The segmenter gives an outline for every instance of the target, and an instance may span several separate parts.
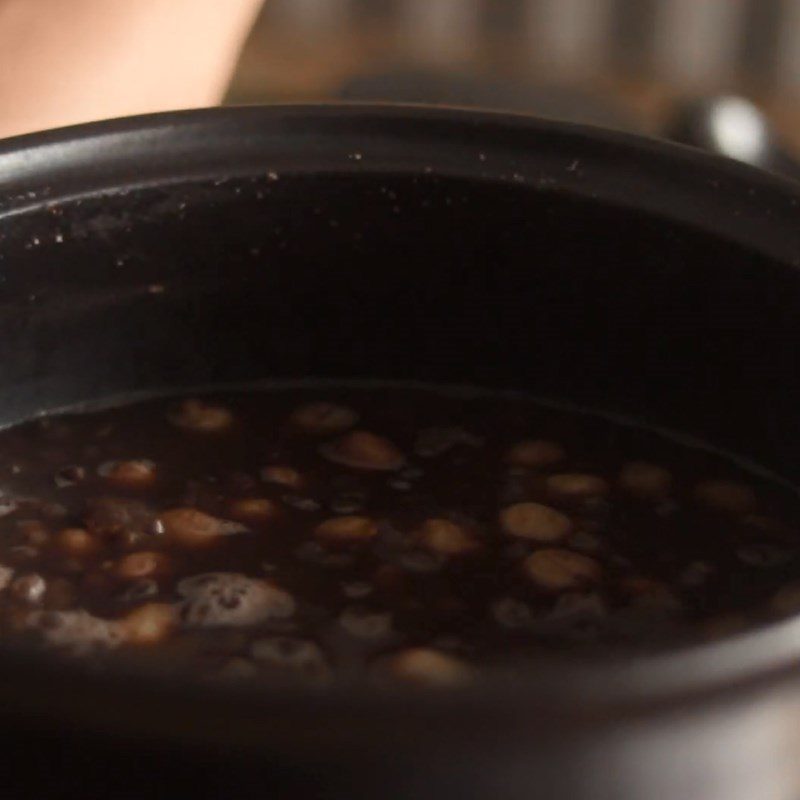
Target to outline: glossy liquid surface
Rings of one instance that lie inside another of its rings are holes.
[[[290,388],[153,400],[108,410],[47,418],[1,432],[0,609],[4,636],[96,665],[118,658],[155,664],[182,675],[246,681],[399,679],[435,683],[460,682],[498,664],[519,663],[553,650],[655,646],[717,636],[800,608],[798,526],[800,502],[795,494],[716,454],[601,417],[548,406],[523,397],[396,386],[342,386]]]

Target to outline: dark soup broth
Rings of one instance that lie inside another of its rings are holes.
[[[341,385],[283,387],[151,400],[105,410],[45,417],[0,432],[0,623],[4,639],[101,666],[118,662],[150,664],[191,678],[248,681],[404,680],[429,683],[457,683],[500,665],[524,666],[551,651],[662,647],[719,636],[800,608],[800,502],[794,491],[727,457],[633,425],[542,403],[522,396],[395,385]]]

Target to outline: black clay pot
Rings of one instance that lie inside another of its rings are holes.
[[[7,423],[47,410],[130,393],[288,377],[367,377],[511,387],[610,411],[691,434],[756,460],[796,482],[800,477],[800,381],[797,346],[800,324],[800,192],[791,183],[694,151],[605,132],[498,115],[381,107],[206,110],[111,122],[10,140],[0,144],[0,419]],[[0,657],[0,705],[6,749],[0,784],[9,797],[124,797],[481,798],[571,800],[794,800],[800,793],[800,622],[792,620],[717,644],[653,656],[544,662],[522,681],[494,681],[471,689],[436,693],[370,689],[240,695],[77,671],[9,652]]]

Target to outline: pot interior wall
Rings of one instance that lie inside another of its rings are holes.
[[[794,479],[799,476],[795,455],[800,434],[795,347],[800,278],[796,270],[688,228],[633,212],[521,185],[409,176],[280,176],[180,185],[85,197],[7,217],[0,224],[2,251],[0,295],[0,412],[5,422],[48,409],[126,393],[275,378],[346,377],[436,381],[518,389],[620,413],[693,434],[751,457]]]

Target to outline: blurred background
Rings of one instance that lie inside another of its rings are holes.
[[[343,99],[386,99],[481,105],[595,123],[655,134],[660,133],[679,107],[693,98],[733,92],[752,98],[793,147],[800,149],[800,0],[266,0],[242,52],[225,100],[228,104]]]
[[[800,178],[796,156],[800,149],[800,0],[0,0],[0,137],[73,123],[152,111],[230,103],[272,103],[325,100],[381,100],[421,102],[500,109],[607,126],[703,144],[703,135],[686,133],[694,125],[717,139],[716,149]],[[754,105],[732,105],[698,117],[697,102],[715,102],[732,93]],[[766,149],[781,156],[763,158]]]

